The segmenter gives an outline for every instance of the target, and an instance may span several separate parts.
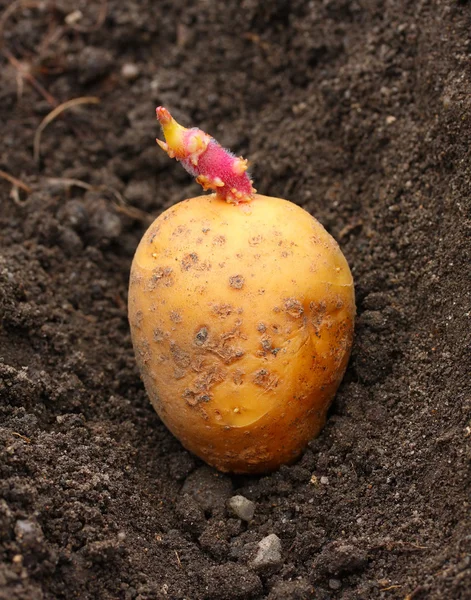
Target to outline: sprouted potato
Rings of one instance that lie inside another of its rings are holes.
[[[153,405],[164,423],[186,448],[220,470],[241,473],[266,472],[294,461],[325,424],[327,410],[344,375],[351,348],[355,310],[354,290],[351,272],[338,244],[308,212],[286,200],[258,195],[247,172],[247,162],[223,149],[214,139],[197,129],[186,129],[177,124],[165,108],[156,109],[167,142],[158,143],[175,158],[207,189],[214,189],[215,193],[186,200],[163,212],[147,230],[136,252],[132,267],[129,296],[129,313],[133,343],[142,378]]]

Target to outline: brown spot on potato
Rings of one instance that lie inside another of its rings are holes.
[[[261,339],[261,343],[263,350],[267,351],[271,351],[272,347],[272,340],[270,336],[266,335],[263,335]]]
[[[188,271],[190,268],[198,263],[199,259],[198,255],[195,253],[191,253],[189,254],[188,254],[182,259],[181,264],[182,270]]]
[[[201,262],[199,258],[198,254],[193,252],[189,254],[185,255],[181,262],[181,267],[183,271],[187,271],[193,269],[199,271],[209,271],[211,268],[211,264],[206,261]]]
[[[217,304],[213,306],[212,310],[216,315],[222,319],[224,319],[228,317],[233,313],[234,309],[234,307],[230,304]]]
[[[164,339],[165,335],[163,331],[159,328],[155,328],[153,332],[153,340],[158,343],[161,343]]]
[[[177,324],[182,322],[182,318],[179,312],[175,311],[171,311],[170,314],[170,320],[173,322]]]
[[[246,339],[246,335],[242,334],[240,328],[241,324],[241,320],[237,320],[232,329],[210,339],[207,327],[202,327],[196,332],[194,344],[198,346],[202,346],[205,351],[214,355],[221,359],[224,364],[230,364],[240,359],[245,355],[245,351],[236,344],[230,342],[238,338]]]
[[[188,405],[192,406],[196,406],[200,400],[198,398],[195,393],[191,390],[187,389],[183,392],[182,396],[186,401]]]
[[[267,328],[265,324],[261,322],[260,322],[257,327],[257,330],[262,333],[264,333],[265,332]]]
[[[257,386],[261,387],[266,391],[274,390],[277,386],[279,381],[279,377],[275,373],[271,373],[266,369],[260,369],[254,373],[253,381]]]
[[[133,323],[134,327],[138,328],[136,329],[141,329],[142,322],[143,318],[143,312],[140,310],[139,310],[135,313],[135,317]]]
[[[183,396],[190,406],[195,406],[200,403],[210,401],[212,397],[211,390],[215,385],[222,382],[227,376],[227,372],[219,365],[211,365],[200,372],[194,380],[191,387],[187,388],[183,393]]]
[[[256,246],[260,244],[264,239],[262,235],[258,235],[251,237],[248,242],[251,247]]]
[[[172,354],[172,359],[177,366],[184,369],[188,368],[190,364],[191,360],[189,353],[180,348],[176,343],[172,342],[170,346],[171,356]]]
[[[155,238],[158,234],[160,229],[160,225],[155,225],[157,226],[153,226],[148,230],[147,235],[147,240],[149,244],[152,244]]]
[[[223,235],[219,235],[214,237],[212,243],[217,246],[223,246],[226,242],[226,237]]]
[[[227,365],[240,359],[246,354],[242,348],[230,345],[226,345],[224,340],[219,343],[207,347],[208,351],[216,355]]]
[[[239,318],[235,323],[234,327],[230,330],[221,334],[213,343],[207,346],[207,349],[221,358],[225,364],[229,364],[242,358],[245,354],[243,349],[230,343],[230,340],[234,340],[239,338],[246,339],[246,336],[242,333],[240,329],[242,322]]]
[[[147,340],[143,340],[137,345],[136,350],[136,355],[139,360],[141,364],[146,364],[152,359],[152,354],[149,342]]]
[[[320,335],[320,328],[326,316],[327,309],[327,305],[325,301],[317,302],[311,301],[309,306],[311,314],[311,324],[313,325],[316,335]]]
[[[197,373],[201,372],[204,366],[205,360],[203,356],[199,355],[197,355],[197,356],[193,358],[191,365],[192,370]]]
[[[302,304],[298,299],[290,298],[285,300],[284,304],[284,308],[287,313],[294,318],[299,318],[303,315],[304,311]]]
[[[229,278],[229,283],[232,288],[236,289],[240,289],[244,286],[245,280],[243,276],[239,275],[234,275]]]
[[[172,287],[174,284],[174,280],[173,269],[170,267],[157,267],[152,270],[152,274],[146,283],[145,288],[146,291],[151,291],[155,290],[158,286],[163,285],[167,287]]]
[[[173,230],[172,237],[179,236],[186,233],[190,233],[190,230],[184,225],[179,225],[174,231]]]
[[[208,337],[208,329],[205,327],[201,327],[197,332],[195,336],[195,344],[199,346],[203,345],[206,341]]]

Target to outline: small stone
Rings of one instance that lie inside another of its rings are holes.
[[[323,485],[328,485],[329,483],[329,478],[326,476],[322,476],[320,479],[320,483]]]
[[[339,580],[335,579],[330,579],[328,583],[330,589],[335,590],[339,590],[341,587],[341,583]]]
[[[397,120],[395,116],[391,115],[390,115],[386,117],[386,124],[389,125],[393,124],[396,120]]]
[[[251,501],[241,495],[237,495],[230,498],[227,503],[228,508],[239,518],[244,521],[249,522],[251,521],[254,515],[255,509],[255,504]]]
[[[282,559],[281,554],[281,542],[276,534],[271,534],[259,541],[257,554],[251,564],[252,567],[257,570],[273,573],[281,566]]]
[[[35,549],[41,546],[44,538],[42,530],[39,524],[34,520],[30,519],[20,520],[17,521],[14,529],[17,542],[23,550],[28,550]]]
[[[83,17],[83,13],[79,10],[77,9],[67,14],[64,20],[67,25],[72,26],[77,24]]]
[[[140,73],[139,68],[136,64],[132,63],[126,63],[122,65],[121,70],[121,74],[123,78],[129,81],[133,81],[134,80],[138,77]]]

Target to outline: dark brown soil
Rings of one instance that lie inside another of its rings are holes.
[[[100,2],[57,0],[53,2],[3,2],[0,90],[1,145],[0,280],[0,600],[301,599],[471,599],[470,197],[471,193],[471,4],[463,0],[293,0],[228,2],[221,0],[137,0]],[[217,476],[188,454],[163,426],[149,404],[135,365],[126,314],[127,283],[132,254],[151,219],[171,204],[200,191],[187,175],[155,146],[155,105],[167,105],[185,125],[198,125],[251,161],[256,187],[261,193],[289,198],[313,213],[339,241],[354,271],[359,319],[351,362],[325,428],[296,465],[264,477]],[[35,132],[53,104],[84,96],[97,96],[101,103],[83,105],[60,113],[41,133],[39,163],[32,158]],[[281,539],[282,561],[268,569],[255,569],[251,562],[259,541],[272,533]],[[248,525],[229,515],[225,500],[237,492],[256,503],[254,520]],[[41,94],[19,75],[15,57],[53,98]],[[12,186],[3,172],[20,179],[31,191]],[[76,10],[82,14],[78,21],[67,17]]]

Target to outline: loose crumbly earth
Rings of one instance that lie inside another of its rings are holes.
[[[303,599],[455,599],[471,597],[470,477],[471,437],[470,352],[471,4],[464,0],[398,0],[160,1],[57,2],[2,2],[0,93],[1,132],[0,169],[22,181],[31,191],[15,188],[1,175],[0,254],[0,600]],[[325,429],[295,465],[265,477],[219,477],[188,454],[159,421],[144,392],[134,360],[126,314],[128,274],[133,253],[148,223],[163,209],[199,190],[155,145],[155,105],[167,105],[184,125],[197,125],[249,160],[256,187],[264,194],[292,199],[315,215],[342,245],[356,280],[358,318],[352,360]],[[33,160],[33,141],[40,122],[58,102],[94,95],[102,102],[69,109],[50,122],[39,139],[40,163]],[[281,555],[267,569],[253,562],[260,541],[273,533],[281,539]],[[256,503],[254,518],[248,524],[234,517],[225,506],[228,498],[238,493]],[[52,97],[40,93],[19,73],[15,57]]]

